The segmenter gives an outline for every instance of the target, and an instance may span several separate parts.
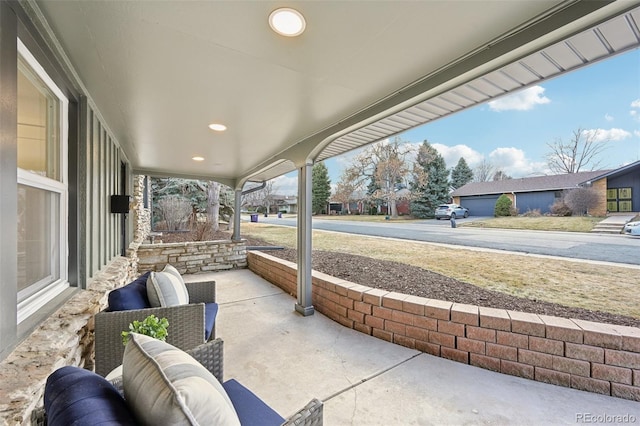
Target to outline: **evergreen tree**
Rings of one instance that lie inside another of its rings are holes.
[[[459,188],[472,181],[473,179],[473,171],[468,165],[464,157],[461,157],[455,167],[451,172],[451,186],[455,189]]]
[[[374,194],[381,189],[379,184],[378,184],[376,180],[377,170],[377,165],[374,169],[373,175],[371,177],[369,183],[367,187],[367,195],[371,197]]]
[[[367,187],[367,194],[369,201],[369,207],[367,210],[367,214],[374,215],[378,214],[378,210],[383,201],[379,198],[374,196],[374,194],[381,194],[381,188],[376,179],[377,174],[377,166],[376,164],[373,174]]]
[[[435,209],[439,204],[446,203],[449,199],[449,172],[446,167],[443,157],[425,140],[419,149],[414,170],[414,180],[412,186],[415,196],[411,204],[411,211],[413,216],[420,218],[429,218],[434,217]]]
[[[181,224],[197,225],[197,215],[206,213],[213,230],[217,230],[219,226],[219,218],[223,217],[226,221],[233,217],[233,202],[234,194],[231,188],[213,181],[208,181],[168,177],[164,178],[151,177],[150,181],[153,211],[152,220],[152,228],[155,229],[155,224],[163,220],[163,214],[160,209],[165,199],[171,199],[174,204],[177,199],[184,200],[190,207],[189,212],[184,213],[185,217],[180,219]]]
[[[328,174],[328,170],[323,161],[314,165],[312,171],[312,211],[316,214],[320,214],[325,210],[331,194],[331,182]]]
[[[502,194],[497,200],[495,204],[494,211],[494,216],[496,217],[509,216],[513,216],[512,202],[510,198],[506,195]]]

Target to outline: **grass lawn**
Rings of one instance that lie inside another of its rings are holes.
[[[354,254],[403,263],[427,269],[481,287],[517,296],[588,309],[608,312],[640,318],[637,283],[638,269],[600,265],[584,262],[543,258],[530,255],[505,254],[457,248],[453,249],[434,244],[318,231],[313,231],[313,249]],[[242,223],[242,235],[261,239],[272,244],[296,248],[296,230],[292,228],[256,223]]]
[[[364,222],[411,222],[422,221],[426,219],[416,219],[411,216],[399,216],[396,218],[388,218],[384,215],[321,215],[319,216],[313,216],[318,219],[335,220],[345,221]]]
[[[570,216],[571,217],[553,217],[549,216],[531,217],[517,216],[519,217],[502,217],[490,218],[482,220],[474,220],[460,225],[462,226],[509,229],[544,230],[552,231],[590,232],[597,223],[604,219],[604,217]]]

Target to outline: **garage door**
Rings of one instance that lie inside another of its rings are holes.
[[[494,216],[495,203],[500,195],[484,195],[482,196],[469,196],[460,198],[460,204],[468,209],[471,216]]]

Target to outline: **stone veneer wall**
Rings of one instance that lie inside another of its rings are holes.
[[[6,358],[0,362],[0,424],[11,425],[30,425],[30,415],[34,408],[42,405],[42,398],[47,376],[64,365],[73,365],[93,370],[93,315],[107,307],[109,291],[122,286],[138,275],[140,250],[146,262],[152,258],[147,255],[158,250],[163,251],[157,264],[143,263],[140,270],[144,267],[160,269],[169,261],[177,263],[182,273],[193,273],[247,266],[245,242],[218,241],[214,242],[157,245],[151,246],[142,244],[150,231],[150,211],[143,206],[144,176],[135,176],[133,186],[133,239],[127,250],[127,257],[116,257],[94,275],[85,290],[80,290],[41,324]],[[208,263],[223,262],[218,266]]]
[[[627,327],[453,303],[380,290],[356,284],[314,271],[312,296],[315,309],[344,326],[381,339],[434,355],[498,372],[538,381],[632,400],[640,401],[640,328]],[[295,296],[297,289],[297,264],[251,250],[248,254],[249,269]]]
[[[150,270],[155,271],[162,270],[167,263],[177,268],[180,273],[187,274],[193,274],[241,268],[247,267],[246,250],[246,240],[237,241],[220,240],[218,241],[188,242],[182,243],[143,244],[138,247],[137,253],[138,271],[145,271]]]
[[[109,291],[124,284],[129,278],[129,259],[119,256],[96,274],[86,290],[79,291],[35,330],[5,359],[0,362],[0,417],[5,425],[30,425],[30,414],[35,407],[42,405],[42,397],[47,377],[55,370],[66,365],[73,365],[93,369],[93,315],[107,306],[107,296]]]

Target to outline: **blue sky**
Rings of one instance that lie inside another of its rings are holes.
[[[640,159],[640,50],[634,50],[512,94],[407,131],[398,136],[404,141],[420,145],[425,139],[441,153],[449,169],[456,165],[460,157],[464,157],[471,169],[484,160],[513,177],[524,177],[551,173],[546,164],[546,154],[550,151],[548,144],[560,139],[564,142],[570,141],[574,131],[581,129],[597,133],[596,137],[606,144],[600,168],[605,169],[616,168]],[[329,170],[332,186],[338,182],[340,174],[357,152],[353,152],[324,161]],[[275,183],[278,193],[296,194],[297,173],[279,177]]]

